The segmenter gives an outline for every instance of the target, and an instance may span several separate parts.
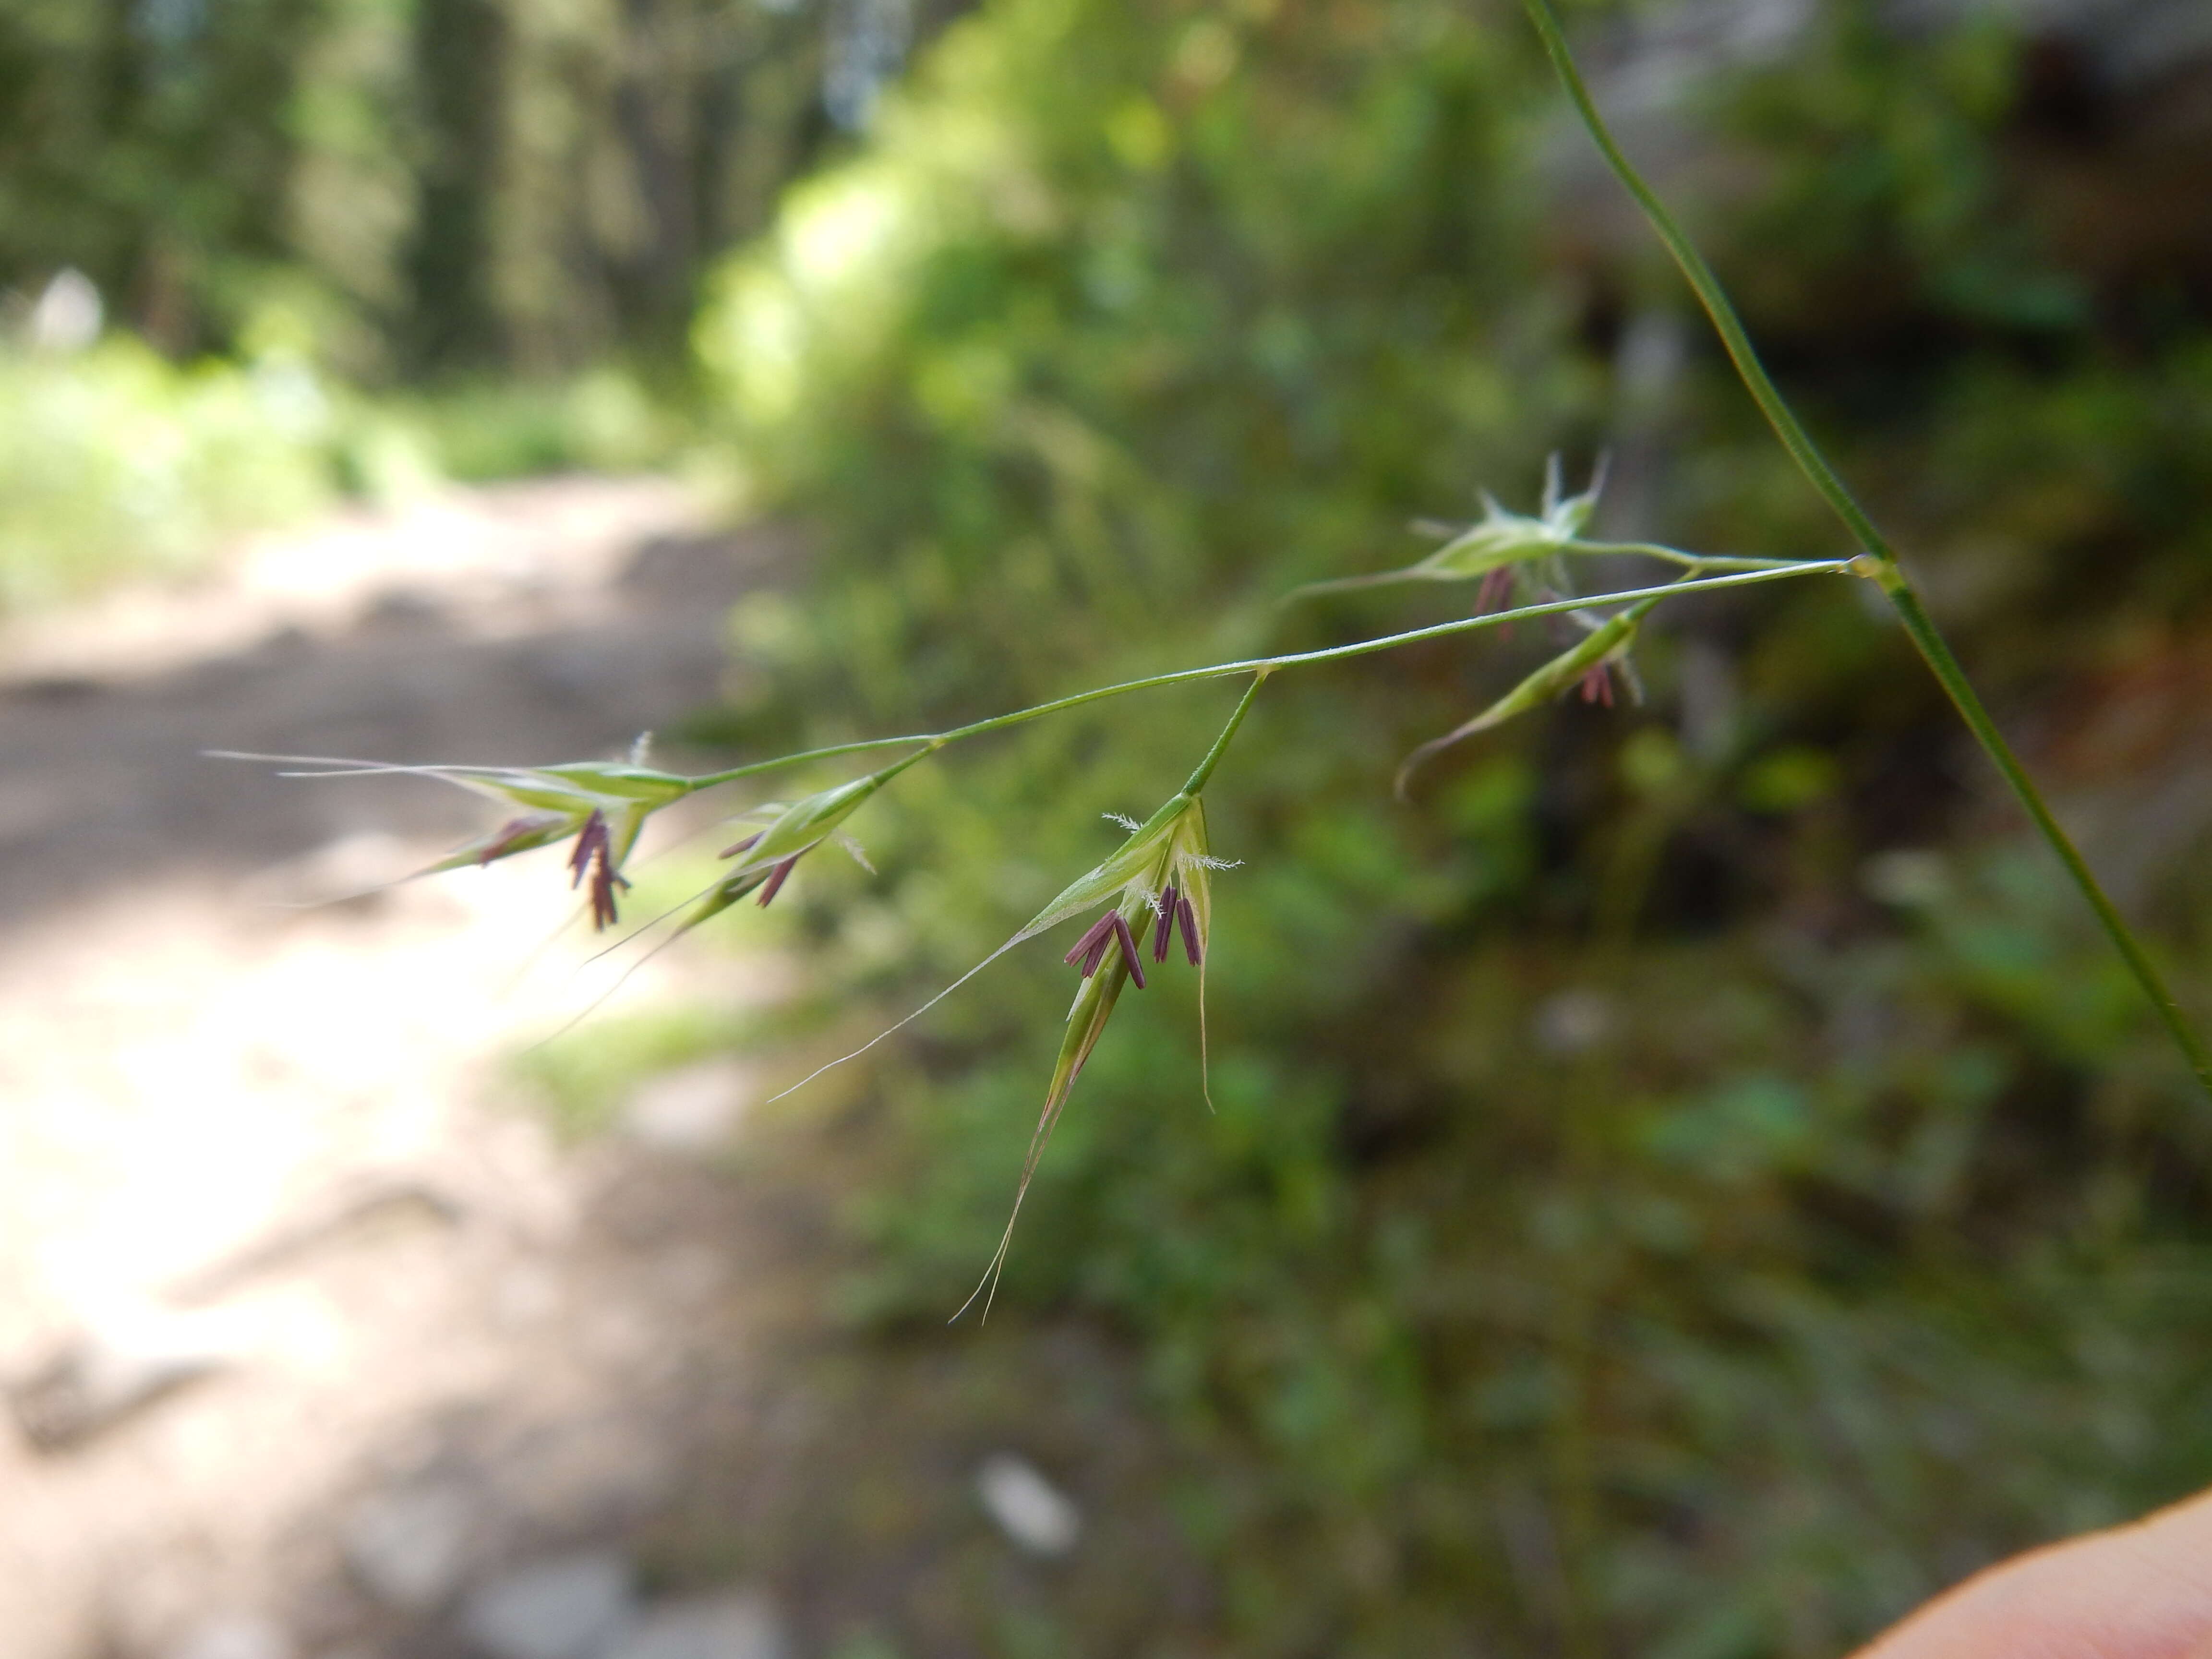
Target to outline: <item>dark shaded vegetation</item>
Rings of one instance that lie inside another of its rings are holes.
[[[1135,999],[1091,1061],[1026,1207],[993,1328],[1107,1345],[1175,1448],[1152,1498],[1203,1565],[1211,1595],[1107,1635],[1073,1590],[1012,1624],[908,1612],[922,1651],[1830,1653],[1982,1560],[2053,1532],[2126,1516],[2212,1478],[2196,1395],[2208,1342],[2205,1117],[2124,974],[2002,799],[1895,632],[1841,581],[1686,602],[1641,654],[1650,700],[1640,714],[1564,706],[1455,752],[1401,808],[1388,796],[1396,758],[1509,684],[1543,642],[1440,644],[1273,683],[1211,791],[1216,850],[1247,861],[1216,884],[1212,1114],[1199,1099],[1196,1015],[1179,988]],[[701,325],[751,453],[820,541],[808,589],[741,606],[734,635],[748,694],[716,723],[753,750],[955,720],[1181,663],[1322,643],[1455,613],[1449,588],[1276,605],[1301,580],[1406,562],[1406,519],[1469,514],[1477,484],[1528,507],[1546,452],[1616,456],[1605,531],[1731,553],[1826,554],[1837,544],[1656,256],[1578,202],[1549,86],[1514,19],[1445,5],[1122,6],[1007,3],[951,33],[864,156],[802,190]],[[2203,744],[2148,686],[2188,672],[2210,574],[2201,210],[2124,173],[2141,110],[2180,106],[2186,75],[2111,101],[2112,127],[2059,121],[2048,55],[2098,43],[2028,40],[1983,21],[1905,39],[1839,5],[1774,64],[1698,75],[1676,88],[1669,188],[1687,194],[1784,379],[1925,575],[1969,660],[2203,1005]],[[1016,732],[907,776],[864,828],[885,883],[800,890],[833,1030],[859,1036],[969,965],[1111,842],[1100,811],[1145,811],[1172,789],[1226,711],[1227,690],[1158,692]],[[860,1268],[846,1297],[887,1366],[990,1364],[938,1322],[965,1297],[1003,1218],[1073,978],[1041,947],[998,965],[848,1091]],[[2163,228],[2121,258],[2067,218],[2070,173],[2111,163],[2112,216]],[[2069,732],[2151,732],[2132,750]]]
[[[560,7],[492,0],[97,0],[66,6],[20,0],[0,9],[0,282],[31,289],[65,264],[84,271],[146,337],[173,355],[237,349],[272,308],[308,330],[325,360],[356,375],[580,368],[622,347],[675,358],[707,262],[768,222],[778,190],[836,137],[817,89],[848,23],[805,6],[758,6],[747,0],[654,0],[631,5]],[[908,32],[926,34],[957,6],[916,7]]]
[[[927,38],[958,4],[878,0],[818,8],[711,0],[568,6],[508,0],[11,0],[0,6],[0,608],[52,603],[125,574],[190,573],[225,542],[346,497],[389,502],[443,480],[677,465],[695,434],[686,328],[713,263],[768,222],[784,185],[843,145],[913,40]],[[862,15],[886,10],[900,23],[854,65]]]

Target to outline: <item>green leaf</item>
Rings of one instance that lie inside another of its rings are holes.
[[[742,859],[700,902],[677,931],[684,933],[721,913],[765,882],[776,866],[811,851],[838,830],[843,822],[902,768],[902,763],[781,805],[754,841],[744,849]]]
[[[1658,601],[1657,596],[1642,601],[1598,626],[1574,647],[1546,663],[1483,712],[1452,731],[1415,749],[1401,768],[1395,787],[1402,798],[1413,772],[1434,754],[1474,733],[1492,728],[1545,703],[1577,684],[1593,667],[1624,658],[1632,645],[1642,619]]]
[[[1481,495],[1485,516],[1416,564],[1399,569],[1309,584],[1287,597],[1294,599],[1318,593],[1420,580],[1459,581],[1481,577],[1498,569],[1571,551],[1594,510],[1602,483],[1601,473],[1583,494],[1561,500],[1558,458],[1554,455],[1548,465],[1542,516],[1532,517],[1509,512],[1486,491]]]
[[[1081,981],[1048,1086],[1045,1103],[1028,1149],[1008,1222],[982,1280],[969,1301],[985,1295],[984,1317],[988,1319],[991,1297],[1006,1261],[1020,1209],[1075,1080],[1097,1043],[1130,976],[1127,963],[1119,949],[1109,945],[1096,972]],[[1146,894],[1133,889],[1126,892],[1118,908],[1139,951],[1145,946],[1154,917]]]
[[[649,802],[656,805],[666,805],[690,793],[692,786],[689,778],[623,763],[568,763],[535,769],[535,775],[558,780],[598,797]]]
[[[571,814],[550,812],[510,822],[459,848],[416,873],[422,875],[440,873],[485,863],[548,845],[575,833],[580,821]]]

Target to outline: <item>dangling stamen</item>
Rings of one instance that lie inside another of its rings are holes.
[[[1176,901],[1176,911],[1180,920],[1186,951],[1190,965],[1195,968],[1201,964],[1201,947],[1194,909],[1187,895],[1178,894]]]
[[[1110,914],[1114,936],[1119,945],[1123,961],[1132,981],[1137,989],[1144,990],[1146,984],[1142,969],[1138,946],[1127,923],[1117,909]]]
[[[1587,671],[1580,682],[1581,699],[1587,703],[1601,703],[1608,708],[1614,706],[1614,694],[1608,665],[1601,661]]]
[[[750,848],[757,843],[766,831],[758,831],[723,849],[718,856],[723,858],[732,857]]]
[[[616,896],[617,888],[628,889],[629,883],[612,870],[608,848],[602,844],[595,860],[592,883],[592,898],[595,931],[601,931],[618,920]]]
[[[1109,936],[1112,930],[1112,912],[1099,916],[1067,953],[1064,960],[1071,965],[1087,957],[1095,957],[1097,951]],[[1085,977],[1091,971],[1086,968]]]
[[[1170,945],[1176,921],[1177,894],[1172,883],[1164,886],[1158,896],[1156,907],[1158,919],[1158,930],[1153,943],[1153,959],[1156,964],[1164,962]]]
[[[591,905],[595,931],[601,931],[618,919],[616,897],[617,884],[629,885],[614,872],[611,860],[611,836],[604,815],[596,809],[589,814],[579,833],[569,863],[572,874],[572,890],[582,883],[588,872],[591,878]]]
[[[572,890],[580,884],[595,856],[606,844],[609,838],[607,827],[602,813],[595,809],[587,817],[580,828],[568,865],[572,873]]]
[[[763,887],[757,902],[762,908],[766,908],[773,899],[797,861],[799,854],[794,854],[775,866],[773,872]]]

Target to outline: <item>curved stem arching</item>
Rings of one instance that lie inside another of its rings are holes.
[[[951,744],[1082,706],[1138,691],[1245,674],[1265,676],[1282,670],[1311,666],[1394,649],[1410,644],[1530,619],[1587,611],[1594,607],[1743,586],[1808,574],[1839,573],[1850,569],[1852,560],[1794,561],[1608,593],[1560,599],[1462,618],[1334,647],[1192,667],[1092,689],[939,732],[863,740],[783,756],[691,778],[692,793],[775,769],[882,747],[915,745],[918,750],[906,764]]]
[[[1638,204],[1709,317],[1745,386],[1798,469],[1864,550],[1907,635],[2090,907],[2209,1097],[2212,1099],[2212,1054],[2188,1023],[2164,977],[2101,885],[1987,711],[1898,560],[1897,553],[1819,448],[1770,377],[1721,283],[1681,227],[1617,144],[1577,67],[1549,0],[1523,0],[1527,14],[1586,130],[1614,173]]]

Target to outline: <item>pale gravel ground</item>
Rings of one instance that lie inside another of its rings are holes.
[[[399,759],[550,759],[611,751],[635,727],[711,697],[720,672],[721,610],[773,548],[696,538],[700,508],[670,483],[581,480],[465,495],[266,543],[195,594],[124,596],[89,612],[14,629],[0,651],[0,1370],[18,1376],[86,1328],[163,1332],[222,1349],[232,1362],[72,1449],[40,1452],[0,1421],[0,1659],[158,1656],[210,1617],[276,1618],[303,1659],[409,1639],[345,1582],[337,1544],[358,1496],[464,1468],[488,1516],[469,1547],[486,1556],[635,1520],[670,1480],[672,1391],[708,1344],[726,1393],[743,1352],[726,1330],[730,1242],[664,1228],[613,1264],[581,1218],[633,1172],[634,1149],[562,1150],[502,1083],[497,1058],[579,1004],[573,948],[516,975],[566,896],[544,861],[406,887],[368,902],[301,911],[272,904],[404,867],[474,822],[474,808],[421,787],[291,784],[197,758],[200,747],[344,749]],[[671,951],[626,989],[626,1006],[771,995],[774,967]],[[297,1248],[194,1293],[191,1280],[289,1228],[306,1226]],[[354,1198],[389,1200],[327,1227]]]

